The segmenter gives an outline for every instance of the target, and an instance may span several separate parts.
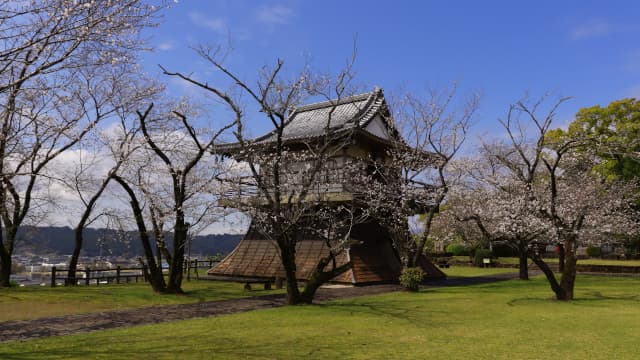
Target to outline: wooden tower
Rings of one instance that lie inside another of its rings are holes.
[[[349,185],[349,178],[340,172],[348,162],[361,162],[363,171],[367,171],[366,163],[385,155],[385,150],[400,136],[394,126],[381,88],[371,92],[333,101],[329,101],[298,107],[289,117],[283,136],[284,140],[294,145],[326,134],[327,120],[331,117],[331,135],[342,135],[340,142],[348,144],[326,164],[326,174],[332,174],[322,178],[326,203],[353,202],[359,196]],[[333,279],[332,282],[358,285],[378,283],[397,283],[401,270],[401,263],[387,230],[374,220],[354,225],[349,236],[359,242],[338,255],[338,266],[352,260],[352,268]],[[268,279],[281,278],[285,276],[276,244],[262,236],[252,223],[244,238],[232,253],[208,271],[209,275],[222,278]],[[297,278],[303,281],[307,279],[320,259],[329,252],[324,240],[305,235],[297,242],[296,255]],[[421,258],[420,265],[429,278],[444,278],[445,274],[425,258]],[[273,134],[268,134],[254,140],[268,144]]]

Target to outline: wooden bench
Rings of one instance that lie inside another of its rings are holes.
[[[283,286],[283,278],[273,278],[261,279],[255,278],[257,279],[244,279],[241,281],[245,283],[244,288],[247,292],[252,290],[251,284],[263,284],[264,290],[272,290],[272,284],[275,284],[276,289],[281,289]]]
[[[203,278],[208,280],[227,281],[245,284],[244,285],[244,289],[247,291],[251,291],[252,289],[251,285],[256,284],[262,284],[265,290],[269,290],[272,289],[272,285],[275,284],[275,288],[278,289],[282,288],[284,279],[279,277],[261,278],[253,277],[231,276],[209,275]]]
[[[449,258],[441,258],[437,260],[437,263],[438,267],[443,268],[449,268],[450,266],[449,262]]]

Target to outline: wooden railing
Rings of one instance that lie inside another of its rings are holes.
[[[95,285],[117,283],[130,283],[133,279],[137,284],[140,280],[145,281],[146,267],[125,267],[118,266],[114,269],[110,268],[104,268],[92,269],[88,267],[76,271],[76,285]],[[63,280],[63,284],[68,281],[67,275],[68,269],[53,267],[51,269],[51,274],[50,283],[51,287],[55,287],[57,284],[57,280]]]
[[[218,262],[211,260],[203,260],[194,259],[190,260],[185,260],[183,268],[183,272],[186,276],[187,281],[191,280],[191,274],[195,275],[196,280],[199,279],[199,269],[205,269],[205,271],[213,267]]]
[[[88,267],[76,270],[76,285],[84,285],[117,284],[143,281],[147,281],[145,275],[147,271],[146,265],[141,267],[124,267],[118,266],[115,268],[99,268],[93,269]],[[199,279],[199,269],[206,269],[205,271],[214,266],[218,262],[211,260],[203,260],[194,259],[185,261],[183,267],[183,271],[188,281],[191,280],[192,272],[196,279]],[[51,269],[50,286],[53,287],[57,286],[59,279],[63,285],[67,282],[67,275],[68,269],[53,266]]]

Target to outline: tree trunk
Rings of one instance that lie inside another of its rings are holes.
[[[10,254],[6,250],[3,245],[0,251],[0,288],[10,287],[10,279],[12,263],[12,259]]]
[[[157,293],[166,293],[166,286],[162,269],[160,265],[154,267],[150,266],[148,267],[149,275],[149,280],[153,290]]]
[[[149,277],[153,290],[158,293],[166,293],[166,285],[164,280],[164,276],[162,272],[162,267],[161,263],[156,264],[149,237],[143,216],[142,209],[136,196],[132,189],[125,180],[118,176],[112,177],[117,181],[128,194],[130,198],[130,203],[138,229],[138,231],[148,265]]]
[[[558,300],[573,300],[574,296],[574,289],[576,274],[577,257],[576,254],[576,240],[572,237],[565,241],[565,248],[566,252],[563,263],[564,263],[560,284],[561,287],[564,291],[562,298],[558,298]]]
[[[564,244],[560,243],[556,246],[558,246],[558,250],[559,268],[559,272],[564,272],[565,260],[565,249]]]
[[[526,249],[520,249],[519,252],[519,279],[522,280],[529,280],[528,271],[528,258],[527,254]]]
[[[431,230],[433,220],[441,202],[444,200],[444,195],[441,195],[436,201],[436,205],[430,209],[424,222],[424,229],[421,235],[415,243],[415,251],[412,255],[408,265],[408,267],[415,267],[418,262],[420,258],[425,252],[425,247],[427,243]],[[408,241],[412,242],[414,237],[408,234]],[[445,180],[442,178],[443,184]],[[408,228],[407,229],[407,233],[409,233]]]
[[[173,254],[171,258],[169,276],[167,286],[167,292],[171,293],[180,294],[184,293],[181,286],[183,276],[184,260],[185,246],[187,239],[187,227],[184,221],[184,215],[177,215],[174,233],[173,246]]]
[[[15,240],[17,233],[17,228],[12,226],[7,228],[5,225],[5,230],[4,234],[2,233],[2,229],[0,226],[0,288],[5,288],[11,286],[10,277],[12,270],[12,262],[13,244],[15,244]],[[5,239],[3,235],[6,235]]]
[[[534,254],[531,258],[538,267],[542,270],[546,277],[550,285],[552,290],[555,294],[558,300],[565,300],[566,295],[564,289],[560,285],[557,280],[554,273],[544,261]]]
[[[321,259],[306,283],[304,288],[300,296],[300,303],[310,304],[312,303],[318,288],[325,283],[346,271],[352,267],[352,262],[349,262],[334,268],[329,271],[323,271],[327,264],[335,258],[331,256],[326,257]]]
[[[297,282],[295,256],[295,244],[290,245],[290,241],[283,241],[279,244],[282,263],[285,271],[286,279],[286,290],[287,288],[286,303],[289,305],[294,305],[301,302],[300,293]]]
[[[110,182],[111,181],[113,172],[118,169],[120,165],[119,164],[111,170],[107,178],[103,180],[99,188],[86,205],[85,209],[75,230],[75,243],[73,252],[69,264],[67,278],[65,285],[77,285],[76,273],[78,260],[83,244],[83,231],[96,203]]]
[[[406,259],[403,263],[403,269],[408,268],[415,267],[418,260],[419,256],[417,256],[418,252],[416,243],[413,239],[411,234],[407,231],[402,233],[402,238],[405,243],[404,245],[404,251],[406,254]]]
[[[65,283],[66,286],[76,286],[77,282],[76,271],[80,253],[83,245],[83,234],[84,224],[78,226],[75,230],[75,243],[73,252],[69,262],[67,276]],[[82,219],[80,223],[83,223]]]
[[[427,241],[421,238],[415,241],[415,251],[412,251],[408,263],[408,268],[415,267],[418,262],[420,257],[423,253],[424,245]],[[408,241],[414,241],[410,235]]]

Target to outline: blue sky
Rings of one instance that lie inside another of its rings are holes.
[[[298,69],[306,62],[319,71],[335,72],[342,68],[357,36],[356,82],[368,87],[381,86],[388,95],[402,89],[419,92],[429,88],[442,88],[457,80],[463,93],[474,90],[483,93],[474,136],[488,136],[497,131],[496,119],[504,115],[509,104],[528,94],[537,97],[549,91],[555,96],[574,96],[560,110],[557,126],[566,124],[580,107],[606,104],[615,99],[640,96],[640,1],[392,1],[307,1],[181,0],[166,12],[162,24],[147,33],[156,51],[144,56],[143,64],[148,72],[160,76],[156,64],[204,78],[211,76],[208,68],[189,47],[201,44],[226,44],[230,38],[234,49],[225,63],[246,80],[255,79],[261,66],[282,58],[292,70]],[[188,94],[189,90],[174,80],[166,79],[174,93]]]

